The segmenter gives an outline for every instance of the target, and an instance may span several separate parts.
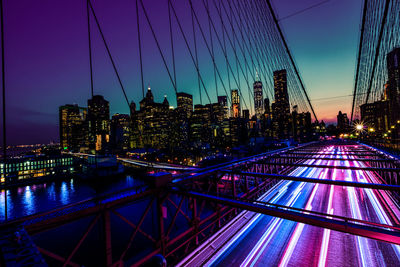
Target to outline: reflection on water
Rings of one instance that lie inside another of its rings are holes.
[[[23,190],[24,192],[22,196],[22,200],[23,206],[19,208],[25,209],[24,210],[29,214],[35,213],[34,212],[34,207],[33,205],[34,197],[32,197],[32,194],[30,186],[26,186],[24,190]],[[33,186],[32,187],[33,189]]]
[[[62,182],[60,196],[60,200],[63,205],[65,205],[69,203],[68,201],[69,199],[69,193],[68,191],[66,182]]]
[[[62,181],[47,182],[42,184],[18,187],[6,190],[7,194],[8,218],[12,219],[53,209],[65,205],[93,197],[99,195],[135,186],[142,182],[130,176],[125,177],[105,182],[91,181],[90,182],[73,179]],[[0,190],[0,221],[3,221],[5,217],[5,190]]]

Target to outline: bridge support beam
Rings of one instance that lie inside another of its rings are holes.
[[[386,229],[368,225],[364,225],[343,220],[327,218],[328,216],[324,217],[286,210],[279,208],[270,207],[260,204],[248,203],[238,200],[231,199],[213,196],[191,191],[187,192],[183,191],[176,191],[176,193],[186,195],[190,197],[211,201],[225,205],[268,215],[297,222],[303,223],[324,228],[369,238],[395,244],[400,245],[400,231],[391,229]]]

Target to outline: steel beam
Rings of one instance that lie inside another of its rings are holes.
[[[335,158],[322,157],[302,156],[298,156],[300,157],[292,156],[277,155],[272,157],[272,158],[285,159],[297,159],[308,160],[313,159],[327,161],[331,161],[329,160],[336,161],[350,161],[369,162],[389,162],[391,163],[397,161],[393,159],[368,159],[364,158],[360,159],[354,159]]]
[[[362,225],[343,220],[329,218],[286,210],[280,208],[268,207],[267,206],[253,203],[247,203],[242,201],[208,195],[192,191],[182,191],[176,190],[176,193],[190,197],[202,199],[245,210],[247,210],[271,216],[311,225],[324,228],[360,236],[395,244],[400,245],[400,231],[395,231],[377,227],[366,225]]]
[[[368,156],[378,156],[382,157],[382,155],[381,154],[370,152],[372,153],[359,153],[355,152],[355,153],[350,152],[346,153],[326,153],[310,152],[292,151],[288,151],[290,152],[282,153],[283,154],[289,154],[308,155],[313,155],[330,156],[334,155],[336,156],[340,155],[347,156],[359,156],[363,157]]]
[[[400,192],[400,186],[398,185],[377,184],[371,183],[362,183],[358,182],[346,181],[326,179],[312,178],[292,176],[283,175],[275,174],[269,174],[249,172],[240,172],[226,171],[226,173],[243,176],[257,177],[265,179],[287,180],[305,182],[324,184],[332,185],[345,186],[353,187],[358,188],[365,188],[383,190]]]
[[[292,166],[293,167],[305,167],[314,168],[335,169],[351,170],[370,171],[374,171],[379,172],[377,171],[384,172],[395,172],[399,173],[400,169],[398,168],[385,168],[369,167],[365,167],[345,166],[340,166],[322,165],[318,165],[299,163],[289,163],[269,162],[264,162],[264,164],[270,165],[283,166],[288,167]]]

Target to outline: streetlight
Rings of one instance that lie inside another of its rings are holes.
[[[363,125],[361,124],[357,124],[356,126],[356,130],[359,131],[363,130]]]

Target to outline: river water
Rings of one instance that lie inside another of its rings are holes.
[[[4,221],[5,217],[5,193],[7,196],[7,206],[8,219],[15,219],[24,216],[46,211],[72,203],[90,198],[112,192],[142,184],[140,180],[136,179],[131,176],[126,176],[103,181],[93,181],[95,180],[85,181],[72,178],[68,180],[60,181],[47,182],[39,184],[16,187],[0,191],[0,221]]]

